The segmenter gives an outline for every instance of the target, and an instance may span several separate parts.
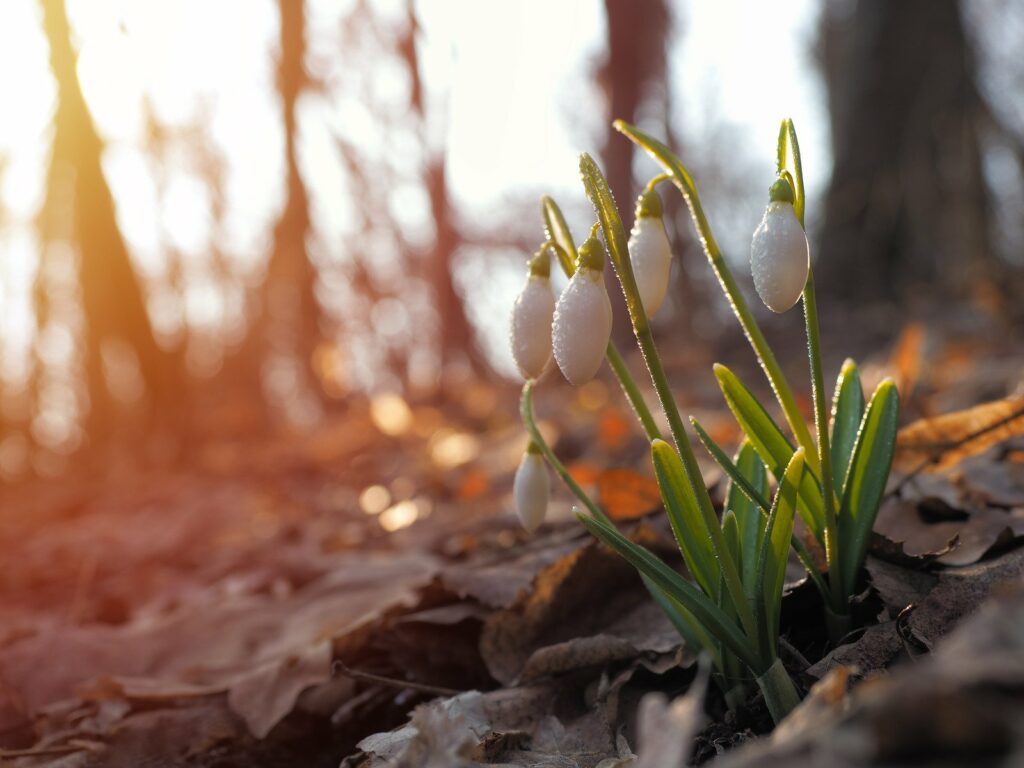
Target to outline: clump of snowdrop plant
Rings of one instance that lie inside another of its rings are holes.
[[[514,493],[518,515],[528,529],[538,526],[548,502],[548,477],[536,468],[542,456],[578,498],[583,508],[577,517],[590,532],[636,567],[650,592],[688,644],[708,652],[729,705],[742,701],[752,677],[777,723],[800,701],[797,689],[779,657],[779,622],[785,567],[792,551],[824,599],[826,626],[834,643],[850,629],[850,599],[857,589],[870,535],[892,463],[899,404],[894,383],[884,380],[866,403],[856,364],[848,360],[841,368],[829,411],[826,405],[814,282],[803,223],[805,201],[799,147],[791,120],[784,120],[779,134],[777,176],[770,189],[768,207],[751,241],[751,271],[757,293],[772,312],[786,312],[803,298],[814,414],[812,426],[803,419],[793,393],[716,242],[689,172],[667,146],[619,120],[614,126],[661,165],[665,172],[650,181],[639,199],[635,226],[628,241],[604,176],[589,155],[581,155],[580,174],[599,221],[589,239],[578,249],[559,209],[549,197],[541,201],[550,248],[571,280],[556,305],[553,323],[546,305],[536,310],[536,318],[512,322],[533,329],[551,324],[554,356],[565,377],[575,386],[591,380],[606,357],[650,442],[652,463],[669,521],[690,577],[686,579],[655,555],[622,535],[604,512],[572,478],[539,433],[533,412],[534,366],[520,366],[529,379],[523,389],[521,414],[532,441],[516,476]],[[746,385],[726,367],[717,364],[713,371],[726,403],[746,437],[732,455],[714,441],[695,419],[689,419],[697,437],[730,479],[722,511],[716,511],[702,477],[686,429],[670,389],[648,322],[664,300],[672,255],[655,186],[670,180],[685,198],[709,262],[775,394],[788,430],[782,428]],[[633,331],[670,433],[663,436],[632,374],[610,338],[611,311],[600,270],[607,252],[625,298]],[[807,542],[793,532],[797,515],[812,534]],[[520,300],[514,313],[532,311]],[[599,226],[608,251],[595,237]]]

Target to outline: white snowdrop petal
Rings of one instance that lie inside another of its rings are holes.
[[[593,378],[602,363],[611,334],[612,320],[612,309],[602,273],[582,267],[573,276],[559,298],[555,310],[552,332],[554,356],[565,378],[575,386],[580,386]]]
[[[530,275],[525,286],[514,304],[511,323],[511,347],[514,359],[520,371],[525,378],[538,378],[544,370],[551,358],[552,344],[551,326],[555,307],[555,297],[548,278]]]
[[[754,233],[751,246],[751,269],[755,287],[763,302],[774,312],[781,313],[792,307],[800,298],[808,276],[809,264],[809,248],[805,233],[796,217],[792,204],[783,202],[772,202],[768,206],[760,224]]]
[[[550,481],[547,469],[541,456],[534,453],[524,453],[514,478],[513,487],[513,495],[516,512],[522,526],[529,532],[533,532],[544,521],[548,504],[550,491]]]
[[[636,221],[631,232],[628,248],[633,271],[640,297],[648,317],[653,316],[663,303],[667,291],[671,261],[671,248],[662,219],[653,217],[640,217]]]

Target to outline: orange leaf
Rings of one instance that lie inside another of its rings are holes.
[[[607,407],[602,413],[599,423],[598,436],[601,446],[609,450],[615,450],[621,448],[628,439],[631,429],[631,424],[620,410]]]
[[[626,520],[641,517],[661,507],[662,501],[658,485],[654,479],[625,468],[604,470],[597,479],[598,497],[600,505],[612,519]]]

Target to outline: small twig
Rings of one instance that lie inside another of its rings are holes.
[[[438,696],[449,697],[460,695],[463,691],[387,677],[351,669],[339,660],[334,660],[332,667],[332,674],[340,674],[355,680],[377,684],[399,689],[407,689]]]

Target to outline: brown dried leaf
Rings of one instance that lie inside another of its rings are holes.
[[[426,554],[350,553],[334,558],[332,570],[283,598],[251,593],[231,596],[207,604],[187,605],[166,615],[118,626],[92,625],[77,627],[58,626],[0,647],[0,675],[7,685],[19,693],[32,710],[72,695],[80,685],[95,678],[108,677],[127,694],[151,700],[189,692],[200,695],[239,688],[230,701],[261,736],[291,709],[299,692],[309,684],[329,678],[330,642],[372,622],[389,608],[412,604],[437,571],[436,561]],[[103,690],[91,685],[83,693],[90,698],[102,697]]]
[[[702,666],[701,671],[685,695],[670,702],[660,693],[647,694],[641,701],[638,716],[638,730],[639,750],[637,759],[631,768],[664,768],[668,766],[681,766],[686,763],[693,749],[693,741],[704,720],[703,704],[709,679],[707,666]]]
[[[918,421],[902,429],[898,434],[894,471],[904,474],[915,473],[926,468],[930,471],[936,471],[956,464],[965,458],[976,455],[990,447],[1011,438],[1024,434],[1024,397],[1011,397],[1005,399],[979,405],[969,409]]]
[[[629,564],[594,542],[565,556],[540,573],[531,589],[510,607],[492,614],[485,623],[480,643],[481,653],[492,675],[502,682],[509,683],[519,678],[532,654],[541,648],[578,638],[603,633],[626,639],[638,647],[647,642],[660,644],[669,624],[657,613],[641,629],[649,635],[646,639],[635,634],[636,623],[622,620],[640,606],[651,602],[638,576]],[[656,535],[648,526],[642,526],[631,535],[649,541]],[[626,634],[628,626],[634,626],[633,635]]]

